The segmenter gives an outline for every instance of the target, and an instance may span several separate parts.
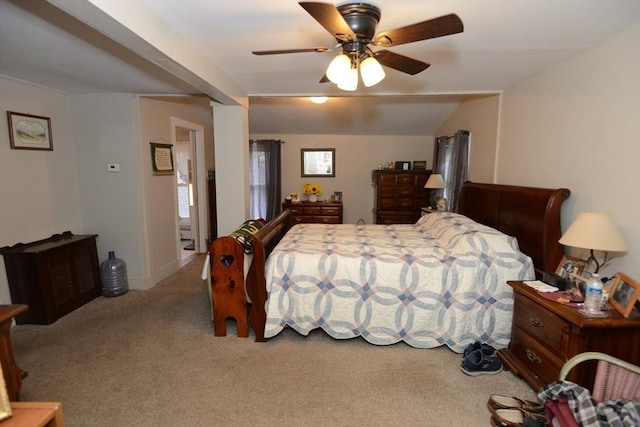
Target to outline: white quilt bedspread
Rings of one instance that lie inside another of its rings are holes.
[[[506,280],[528,280],[534,278],[533,264],[530,258],[520,252],[515,239],[460,215],[451,213],[434,213],[424,216],[414,225],[347,225],[301,224],[294,226],[274,249],[267,261],[266,274],[268,296],[265,337],[274,337],[287,325],[304,335],[316,328],[321,328],[334,338],[350,338],[360,336],[373,344],[386,345],[402,341],[414,347],[429,348],[445,345],[460,353],[470,343],[478,339],[500,349],[506,347],[510,339],[513,304],[513,294]]]

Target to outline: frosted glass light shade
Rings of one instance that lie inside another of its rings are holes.
[[[337,85],[338,88],[347,91],[354,91],[357,89],[358,79],[358,73],[357,68],[350,68],[348,73],[344,74],[341,81]]]
[[[584,212],[579,214],[571,225],[559,240],[559,243],[568,246],[600,251],[623,252],[627,250],[626,242],[609,216],[603,213]]]
[[[332,61],[326,71],[326,75],[329,80],[335,84],[340,84],[346,77],[350,73],[351,67],[351,60],[348,55],[343,53],[336,56]]]
[[[366,87],[370,87],[375,85],[384,79],[385,73],[381,65],[374,57],[368,57],[360,63],[360,72],[362,79],[363,83]]]
[[[441,174],[431,174],[425,184],[424,188],[439,189],[445,188],[445,183],[443,179]]]

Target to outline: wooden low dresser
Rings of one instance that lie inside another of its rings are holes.
[[[625,319],[614,309],[607,310],[608,316],[603,318],[592,318],[582,315],[577,308],[562,304],[542,296],[536,291],[520,281],[508,281],[514,292],[514,308],[511,340],[507,349],[500,350],[498,354],[507,369],[520,376],[536,391],[545,385],[558,380],[560,371],[565,362],[576,354],[588,351],[599,351],[619,358],[640,366],[640,315],[634,313],[629,319]],[[597,361],[582,363],[572,370],[566,379],[589,388],[593,385]]]
[[[343,204],[332,202],[284,202],[282,206],[283,211],[288,209],[291,213],[290,220],[290,226],[301,223],[312,223],[339,224],[343,224]]]
[[[29,306],[29,310],[15,316],[16,324],[40,324],[44,325],[53,323],[58,319],[101,295],[101,283],[96,241],[97,235],[75,235],[69,231],[54,235],[49,238],[25,244],[20,243],[10,247],[0,248],[0,254],[3,254],[12,302],[16,304],[25,304]]]

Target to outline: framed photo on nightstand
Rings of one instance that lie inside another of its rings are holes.
[[[634,308],[640,306],[640,284],[624,273],[618,273],[615,281],[612,286],[609,296],[609,301],[614,308],[623,316],[627,319],[629,317]]]

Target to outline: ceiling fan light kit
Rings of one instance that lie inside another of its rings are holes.
[[[320,82],[332,81],[342,90],[355,91],[358,85],[358,69],[365,87],[375,86],[385,78],[384,66],[412,75],[424,71],[430,64],[385,50],[374,52],[369,45],[391,47],[423,40],[455,34],[463,32],[463,24],[457,15],[451,14],[403,27],[376,33],[376,27],[382,14],[379,8],[371,4],[361,2],[344,4],[337,7],[332,4],[315,2],[298,2],[304,9],[333,36],[342,48],[342,52],[333,59]],[[308,52],[327,52],[329,48],[318,47],[314,48],[260,51],[253,51],[254,55],[266,55]]]

